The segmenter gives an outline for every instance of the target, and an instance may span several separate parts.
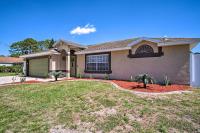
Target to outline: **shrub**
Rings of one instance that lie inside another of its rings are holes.
[[[144,88],[148,87],[147,86],[147,84],[151,83],[152,85],[154,82],[154,81],[153,77],[152,77],[147,74],[141,74],[135,77],[135,79],[136,82],[142,82],[144,84]]]
[[[57,71],[52,71],[54,72],[50,72],[49,75],[54,77],[55,79],[56,82],[59,77],[63,77],[65,74],[61,71],[55,72]]]
[[[171,84],[170,82],[171,82],[167,75],[165,75],[164,78],[164,85],[167,86]]]
[[[13,68],[15,73],[22,73],[23,72],[23,68],[22,65],[14,65]]]
[[[14,73],[22,73],[23,69],[22,70],[22,65],[15,65],[11,66],[0,66],[0,72],[4,73],[5,71],[5,73],[9,72]]]
[[[82,74],[78,73],[77,76],[77,78],[82,78]]]
[[[109,80],[110,79],[109,74],[105,73],[104,78],[105,80]]]
[[[13,82],[17,81],[16,80],[16,76],[13,76],[12,79]]]
[[[131,74],[130,81],[133,82],[134,81],[133,76]]]
[[[26,77],[20,77],[20,82],[25,82],[26,81]]]
[[[89,77],[91,80],[93,78],[92,74],[90,74]]]

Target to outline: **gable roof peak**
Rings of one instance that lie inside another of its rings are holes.
[[[135,40],[128,45],[130,47],[131,47],[141,42],[142,41],[148,41],[156,43],[160,43],[161,41],[161,40],[153,38],[143,37],[138,38],[140,39]]]
[[[62,39],[57,40],[59,41],[55,41],[57,42],[53,45],[54,47],[61,43],[62,43],[73,46],[83,48],[87,48],[87,47],[77,43],[70,41]]]

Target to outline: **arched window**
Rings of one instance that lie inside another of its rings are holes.
[[[135,54],[138,54],[136,55],[141,54],[149,54],[154,53],[154,51],[152,47],[148,45],[141,45],[143,46],[139,46],[136,50]]]

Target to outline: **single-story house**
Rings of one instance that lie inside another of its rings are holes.
[[[0,57],[0,66],[11,66],[15,65],[20,64],[22,65],[23,63],[23,59],[22,58],[12,57]]]
[[[130,76],[134,77],[139,74],[147,73],[155,78],[158,82],[162,82],[164,80],[164,76],[167,75],[172,83],[183,84],[190,84],[190,55],[191,49],[195,47],[200,41],[200,38],[150,38],[140,37],[142,38],[137,38],[122,40],[87,46],[78,44],[76,43],[62,40],[58,41],[54,44],[54,49],[47,51],[20,56],[25,60],[25,70],[27,76],[44,77],[48,77],[48,73],[52,71],[61,71],[66,72],[66,77],[73,77],[77,75],[81,75],[85,77],[104,78],[106,73],[111,79],[130,80]]]

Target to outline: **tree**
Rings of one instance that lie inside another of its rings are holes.
[[[38,41],[32,38],[28,38],[26,39],[21,41],[15,42],[11,44],[10,48],[9,52],[10,51],[11,56],[16,57],[20,56],[21,55],[28,54],[41,51],[47,50],[53,47],[53,44],[56,42],[52,39],[47,39],[43,41]]]
[[[10,49],[11,56],[15,56],[13,57],[19,56],[24,54],[28,54],[39,51],[38,46],[38,42],[35,40],[31,38],[28,38],[22,41],[15,42],[11,44]]]
[[[135,77],[135,79],[136,82],[142,82],[144,84],[144,88],[148,87],[147,86],[147,84],[152,83],[153,84],[154,83],[154,79],[150,76],[147,74],[142,74]]]
[[[47,50],[53,48],[54,43],[55,43],[54,39],[47,39],[43,41],[39,41],[38,44],[38,46],[41,51]]]

